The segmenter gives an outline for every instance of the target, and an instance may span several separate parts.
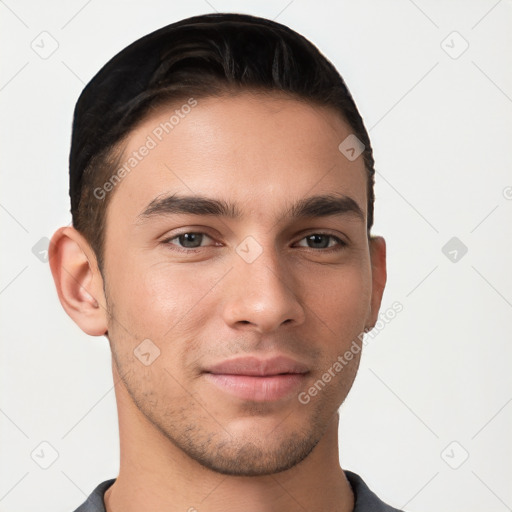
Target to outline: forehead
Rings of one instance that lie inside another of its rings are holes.
[[[279,93],[265,94],[244,92],[231,96],[200,98],[189,98],[158,109],[137,126],[125,140],[122,156],[113,174],[122,174],[113,187],[108,216],[119,220],[117,212],[122,211],[124,220],[135,219],[151,201],[160,196],[173,193],[203,195],[236,202],[243,209],[262,218],[280,214],[283,203],[313,195],[336,192],[348,195],[366,212],[366,174],[362,155],[351,162],[337,148],[352,132],[350,126],[332,109],[297,100]]]

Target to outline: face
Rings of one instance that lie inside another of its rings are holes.
[[[117,371],[137,410],[182,451],[208,468],[225,474],[264,475],[290,468],[305,458],[322,438],[353,383],[359,362],[360,335],[378,314],[372,306],[372,271],[367,230],[366,170],[361,156],[350,162],[337,148],[352,129],[332,111],[278,95],[258,95],[245,92],[233,97],[199,99],[193,108],[180,109],[180,105],[163,108],[139,125],[128,137],[121,162],[137,157],[137,164],[116,184],[108,209],[105,239],[104,281],[109,315],[108,334]],[[185,112],[167,133],[162,128],[176,109]],[[350,349],[354,356],[340,367],[334,364]],[[201,196],[202,200],[188,201],[185,196]]]

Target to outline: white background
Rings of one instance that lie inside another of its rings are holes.
[[[0,219],[2,234],[0,257],[1,355],[0,448],[0,512],[73,511],[100,481],[117,476],[119,455],[117,418],[107,339],[87,337],[66,315],[59,304],[48,266],[31,249],[60,226],[70,223],[67,168],[73,107],[83,87],[107,60],[132,41],[162,26],[193,15],[216,11],[252,13],[284,23],[310,39],[338,68],[352,92],[370,134],[376,158],[376,217],[374,233],[384,235],[388,244],[388,283],[381,311],[400,300],[404,309],[365,348],[358,377],[341,411],[340,440],[342,468],[357,472],[384,501],[411,511],[503,511],[512,509],[512,371],[511,317],[512,309],[511,248],[512,194],[512,62],[512,2],[504,0],[456,1],[410,0],[317,1],[146,1],[84,0],[35,2],[7,0],[0,2],[0,43],[3,50],[0,73],[1,151]],[[469,249],[453,263],[441,250],[455,236]],[[49,469],[42,469],[30,455],[34,451],[52,457],[46,440],[59,454]],[[58,43],[56,51],[44,60],[30,46],[43,45],[47,50]]]

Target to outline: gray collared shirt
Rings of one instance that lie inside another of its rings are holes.
[[[350,471],[343,470],[353,490],[355,501],[353,512],[403,512],[386,504],[377,497],[368,487],[361,477],[357,474]],[[115,482],[115,478],[103,482],[98,485],[87,499],[75,512],[106,512],[103,498],[105,491]]]

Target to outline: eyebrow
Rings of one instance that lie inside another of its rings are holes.
[[[217,216],[232,219],[239,219],[243,217],[242,211],[237,204],[214,198],[198,195],[182,195],[175,194],[168,196],[158,197],[151,201],[142,213],[138,214],[137,221],[143,221],[158,216],[177,214],[184,214],[202,216]],[[364,221],[365,217],[361,208],[353,198],[342,194],[327,194],[303,198],[292,204],[287,213],[282,217],[299,218],[337,216],[349,216]]]

